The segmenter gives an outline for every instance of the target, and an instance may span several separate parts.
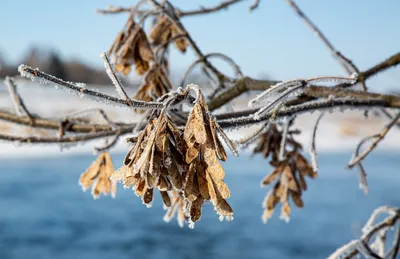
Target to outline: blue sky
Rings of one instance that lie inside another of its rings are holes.
[[[252,13],[248,12],[248,7],[254,0],[249,0],[215,14],[185,18],[183,22],[204,53],[211,52],[221,52],[230,56],[239,64],[246,75],[257,77],[268,75],[275,79],[304,78],[321,75],[345,75],[344,71],[331,56],[328,50],[306,25],[294,13],[285,0],[262,0],[259,8]],[[64,1],[42,0],[2,0],[0,20],[0,50],[9,62],[17,62],[31,45],[45,45],[58,51],[66,58],[77,58],[93,65],[102,66],[99,56],[99,52],[107,50],[115,36],[123,26],[127,18],[125,14],[107,16],[96,14],[95,9],[105,7],[111,3],[116,6],[130,6],[138,1],[129,0],[74,0]],[[373,65],[392,54],[400,51],[400,17],[398,13],[400,6],[400,0],[337,0],[333,1],[311,0],[297,0],[298,4],[309,17],[320,27],[336,48],[350,58],[363,70]],[[400,86],[400,77],[399,68],[395,68],[369,83],[375,88],[393,89]],[[200,3],[205,6],[212,6],[220,1],[202,0],[204,1],[172,0],[172,3],[184,10],[196,8]],[[190,53],[183,55],[173,52],[172,63],[175,70],[184,69],[195,57]]]

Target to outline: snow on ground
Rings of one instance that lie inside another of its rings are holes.
[[[18,82],[20,92],[31,112],[39,114],[45,117],[62,117],[63,114],[90,108],[102,108],[108,113],[111,119],[128,122],[137,121],[138,115],[133,114],[132,111],[119,107],[112,107],[87,99],[74,96],[49,86],[43,86],[24,80]],[[328,113],[322,118],[317,133],[316,143],[318,151],[334,151],[353,150],[359,141],[365,136],[372,135],[380,131],[387,121],[384,117],[376,117],[371,114],[369,118],[365,119],[362,111],[352,111],[344,113]],[[55,156],[75,154],[87,154],[93,152],[93,146],[101,146],[105,143],[102,141],[94,141],[66,149],[60,152],[60,147],[56,145],[43,144],[37,145],[18,145],[4,142],[0,143],[0,157],[37,156]],[[316,112],[312,114],[306,114],[299,116],[296,120],[296,124],[302,132],[300,135],[296,135],[296,139],[300,141],[306,150],[308,150],[313,127],[320,112]],[[399,129],[393,128],[388,134],[382,143],[379,144],[379,149],[392,150],[396,149],[400,151]],[[239,139],[253,132],[261,126],[257,125],[249,128],[227,132],[232,139]],[[0,109],[9,108],[13,107],[4,86],[0,84]],[[122,138],[112,152],[126,153],[128,146]],[[247,108],[246,101],[252,98],[248,95],[244,95],[236,101],[238,107]],[[115,96],[115,90],[110,84],[110,87],[99,87],[99,90]],[[12,134],[16,134],[19,132],[24,132],[24,127],[20,127],[19,131],[13,131]],[[0,124],[0,132],[8,127]],[[128,89],[129,96],[133,96],[133,89]],[[96,88],[89,85],[88,88]]]

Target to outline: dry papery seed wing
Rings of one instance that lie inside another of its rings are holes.
[[[152,31],[149,37],[153,44],[153,45],[157,46],[166,43],[172,38],[177,36],[178,35],[183,34],[183,31],[178,28],[166,15],[161,15],[160,17],[159,15],[157,22]],[[181,37],[179,38],[174,40],[175,45],[180,51],[184,53],[186,50],[188,43],[186,39],[187,38]]]
[[[83,190],[86,191],[92,185],[92,195],[94,199],[98,198],[102,194],[106,195],[110,194],[114,198],[116,194],[116,183],[109,179],[114,172],[114,169],[111,157],[108,152],[102,152],[98,157],[91,165],[81,176],[79,180],[79,184],[81,185]]]
[[[135,64],[135,68],[138,75],[144,74],[150,67],[150,63],[154,61],[154,56],[147,38],[146,34],[140,26],[134,22],[134,17],[130,15],[123,31],[120,32],[115,39],[109,51],[109,56],[113,56],[113,63],[115,64],[115,68],[117,72],[121,72],[126,76],[131,70],[131,66]]]
[[[232,219],[233,211],[225,199],[229,198],[230,192],[227,186],[223,180],[225,173],[219,161],[220,160],[226,159],[226,154],[217,136],[216,129],[220,126],[211,117],[201,92],[199,90],[198,98],[189,115],[184,134],[184,138],[187,145],[186,162],[190,164],[190,168],[185,181],[185,195],[191,200],[195,201],[200,198],[206,200],[210,200],[219,215],[221,220],[225,219],[229,220]]]

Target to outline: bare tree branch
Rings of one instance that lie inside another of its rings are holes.
[[[136,100],[129,99],[129,103],[125,100],[121,99],[99,92],[87,89],[84,87],[85,85],[67,82],[53,76],[32,68],[28,66],[24,65],[20,65],[18,70],[22,76],[31,79],[32,81],[37,80],[43,84],[53,84],[57,87],[59,87],[64,90],[73,95],[87,96],[98,101],[102,101],[108,103],[126,107],[127,106],[143,109],[159,109],[163,107],[163,103],[152,102],[148,102]]]
[[[379,134],[369,137],[365,139],[370,139],[374,138],[374,140],[368,148],[358,156],[354,157],[350,162],[348,166],[349,168],[353,168],[353,167],[364,159],[379,143],[386,135],[389,131],[397,122],[400,118],[400,113],[398,113],[395,117]],[[365,143],[365,140],[360,141]]]

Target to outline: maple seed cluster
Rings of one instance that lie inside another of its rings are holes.
[[[81,176],[79,180],[79,183],[84,191],[88,190],[92,185],[92,195],[95,199],[99,198],[100,194],[105,194],[103,195],[111,194],[112,197],[115,198],[117,189],[115,184],[109,179],[114,172],[114,168],[111,157],[108,152],[102,152],[98,157],[91,165]]]
[[[317,174],[304,156],[300,153],[302,146],[294,140],[290,131],[288,134],[285,146],[285,155],[283,160],[279,160],[279,152],[281,147],[282,133],[275,124],[270,126],[268,131],[261,136],[258,145],[254,148],[254,153],[261,153],[265,157],[271,157],[270,163],[275,169],[261,181],[261,186],[265,187],[275,182],[273,187],[266,196],[263,203],[264,212],[262,218],[265,224],[271,217],[278,203],[282,203],[281,212],[280,216],[283,220],[288,221],[290,217],[291,208],[290,207],[289,200],[290,198],[297,207],[302,208],[304,204],[302,197],[303,192],[308,189],[305,177],[316,178]],[[287,146],[291,148],[290,152],[286,150]]]
[[[110,178],[113,182],[122,182],[125,188],[132,188],[146,206],[150,207],[152,203],[154,190],[158,190],[167,209],[164,219],[168,222],[176,213],[180,225],[187,221],[191,226],[201,218],[202,206],[205,201],[211,201],[220,219],[232,220],[233,211],[226,199],[230,197],[229,188],[223,180],[225,175],[219,160],[225,161],[227,157],[225,151],[217,134],[224,134],[219,126],[208,110],[203,95],[198,91],[199,95],[190,113],[185,128],[177,127],[169,116],[166,108],[154,112],[145,128],[140,134],[135,145],[126,155],[123,166],[116,171]]]

